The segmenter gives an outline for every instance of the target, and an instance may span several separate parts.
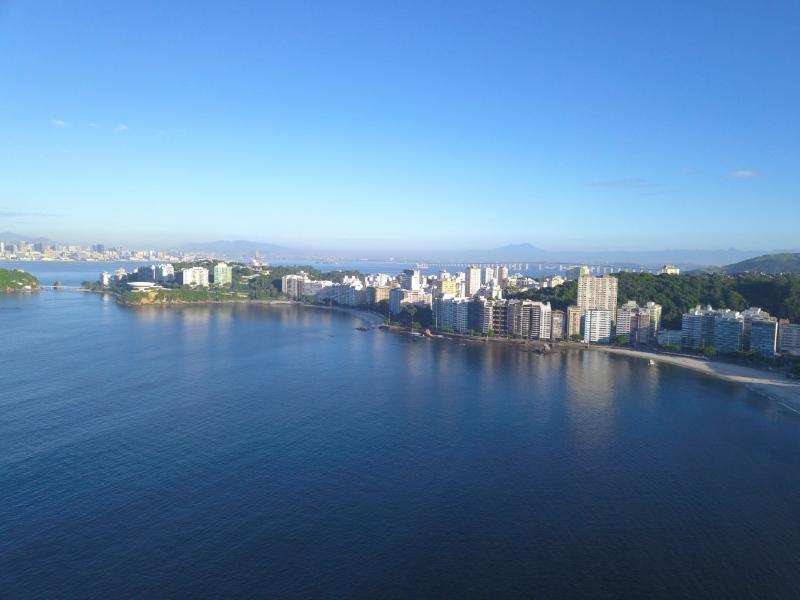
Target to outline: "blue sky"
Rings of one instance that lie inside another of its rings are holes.
[[[159,244],[216,239],[252,239],[294,246],[488,247],[526,241],[548,249],[638,249],[672,247],[798,247],[800,154],[800,5],[796,2],[284,2],[0,2],[0,229],[69,240]]]

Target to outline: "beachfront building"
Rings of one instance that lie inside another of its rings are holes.
[[[800,324],[790,324],[788,320],[782,320],[779,329],[779,353],[800,356]]]
[[[713,327],[712,344],[717,351],[723,353],[734,353],[743,350],[743,342],[744,320],[740,312],[729,310],[716,311],[713,322]]]
[[[433,302],[433,327],[439,330],[451,331],[457,333],[466,333],[469,329],[469,303],[468,299],[455,297],[454,295],[446,295],[435,298]]]
[[[777,319],[771,318],[753,319],[750,325],[749,340],[749,350],[764,357],[774,357],[777,350],[778,326]]]
[[[552,310],[551,317],[551,339],[555,341],[563,339],[565,334],[565,330],[566,316],[564,311],[560,310]]]
[[[568,338],[572,338],[575,336],[582,336],[582,321],[583,319],[580,310],[577,306],[569,306],[566,313],[567,327],[567,334]]]
[[[660,329],[656,335],[656,341],[661,346],[681,346],[682,342],[682,330],[674,330]]]
[[[604,309],[593,309],[586,310],[584,317],[584,342],[589,343],[610,343],[613,325],[612,314],[610,310]]]
[[[661,306],[651,302],[645,307],[638,306],[636,302],[632,300],[627,302],[618,308],[615,326],[615,335],[634,345],[647,344],[654,340],[657,327],[654,331],[652,321],[654,317],[660,321]]]
[[[284,295],[290,298],[298,298],[303,294],[302,285],[304,281],[308,280],[308,275],[303,272],[296,274],[291,274],[283,276],[281,282],[281,290]]]
[[[682,339],[681,346],[691,349],[702,349],[712,344],[713,333],[714,329],[714,320],[716,313],[710,306],[704,308],[699,305],[682,315],[682,323],[681,327],[682,335]]]
[[[612,316],[612,322],[616,319],[617,305],[618,279],[610,275],[604,275],[599,277],[588,275],[581,275],[578,279],[578,284],[577,305],[583,316],[589,309],[597,309],[609,311]]]

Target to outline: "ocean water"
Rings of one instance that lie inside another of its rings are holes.
[[[213,597],[611,597],[795,597],[800,586],[800,419],[743,388],[666,365],[578,351],[541,356],[508,349],[402,337],[377,330],[357,331],[362,321],[350,314],[291,306],[231,306],[128,309],[99,294],[47,290],[36,294],[0,297],[0,598]]]

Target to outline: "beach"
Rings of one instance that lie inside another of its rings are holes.
[[[698,357],[664,354],[623,348],[600,346],[591,346],[587,351],[597,351],[654,361],[657,364],[668,364],[683,367],[707,375],[728,381],[744,384],[753,391],[768,396],[794,411],[800,412],[800,381],[788,379],[783,373],[774,373],[742,365],[713,361]]]

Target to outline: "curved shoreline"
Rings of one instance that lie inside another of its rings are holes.
[[[596,345],[587,348],[581,344],[555,342],[550,344],[553,349],[568,349],[595,352],[601,352],[642,359],[684,368],[722,380],[745,385],[749,390],[768,397],[789,409],[800,414],[800,381],[788,379],[785,375],[766,371],[743,365],[708,360],[703,358],[690,356],[669,354],[609,346]],[[361,320],[374,329],[385,324],[385,317],[377,313],[350,307],[309,304],[293,300],[278,299],[274,300],[243,299],[215,300],[191,302],[161,302],[142,304],[134,304],[118,301],[119,305],[135,308],[150,306],[155,307],[169,307],[200,305],[247,304],[287,306],[291,305],[311,309],[341,312]],[[467,336],[435,333],[431,336],[420,335],[421,337],[431,339],[444,339],[452,342],[501,343],[510,347],[517,347],[521,350],[529,348],[517,340],[490,339]],[[411,334],[405,328],[387,327],[385,331],[402,334]]]
[[[787,407],[796,412],[800,412],[800,381],[789,379],[784,375],[770,372],[743,365],[713,361],[692,357],[657,353],[623,348],[596,346],[583,350],[602,352],[636,358],[652,360],[657,364],[662,363],[685,368],[706,375],[727,381],[743,384],[750,390],[769,397],[781,403],[787,403]]]

